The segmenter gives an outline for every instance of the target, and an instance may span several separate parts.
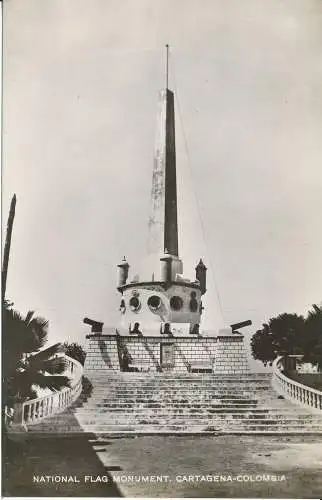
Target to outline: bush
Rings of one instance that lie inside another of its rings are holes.
[[[78,361],[83,365],[84,365],[85,360],[86,356],[86,352],[82,347],[80,344],[74,343],[68,344],[70,343],[65,342],[63,345],[64,351],[66,355]]]

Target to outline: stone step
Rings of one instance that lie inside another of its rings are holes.
[[[285,399],[279,399],[270,384],[272,374],[227,375],[223,376],[194,374],[120,373],[107,374],[106,371],[102,373],[93,373],[88,377],[92,380],[93,388],[91,396],[81,397],[66,411],[28,427],[29,432],[41,435],[55,433],[63,434],[85,432],[102,435],[165,434],[208,434],[221,433],[244,434],[322,434],[322,416],[311,413],[309,409],[301,408],[293,405]]]
[[[91,377],[90,380],[94,381],[98,384],[106,384],[115,382],[120,385],[126,384],[130,380],[132,384],[138,383],[147,386],[152,385],[165,386],[174,384],[179,386],[188,383],[200,386],[204,384],[250,384],[254,385],[262,383],[267,384],[271,378],[247,378],[239,376],[235,378],[220,377],[216,378],[214,376],[210,378],[205,378],[199,377],[199,379],[193,378],[164,378],[150,377],[150,374],[145,374],[145,378],[141,377],[131,377],[131,379],[115,379],[106,377]],[[149,378],[147,381],[147,375]]]
[[[204,420],[216,420],[220,421],[224,420],[229,421],[238,421],[257,422],[261,420],[268,422],[273,420],[287,422],[295,421],[299,423],[307,422],[321,424],[322,422],[320,418],[312,415],[298,416],[290,417],[292,416],[286,414],[282,415],[278,414],[259,414],[255,416],[251,416],[247,414],[235,414],[203,413],[199,412],[193,413],[170,413],[166,412],[162,413],[142,413],[135,412],[131,413],[86,414],[82,413],[75,414],[75,418],[80,422],[87,421],[94,421],[102,423],[112,420],[118,421],[123,418],[126,421],[137,421],[141,419],[167,419],[169,420],[178,418],[185,419],[186,423],[191,420],[200,418]],[[62,424],[67,420],[71,421],[73,419],[68,419],[57,416],[53,416],[50,421]],[[44,420],[43,423],[48,422],[48,420]]]
[[[172,378],[163,376],[161,377],[156,374],[142,372],[139,377],[136,373],[131,372],[131,376],[116,378],[106,376],[106,375],[99,377],[92,375],[88,377],[98,383],[110,383],[115,382],[121,385],[130,382],[135,383],[137,382],[147,386],[156,384],[161,385],[177,384],[178,385],[188,383],[197,385],[208,384],[252,384],[267,383],[271,380],[271,376],[267,377],[256,377],[241,375],[223,376],[225,375],[211,375],[207,376],[198,374],[194,377],[183,376],[172,377]]]
[[[234,409],[245,409],[249,408],[251,410],[257,408],[261,409],[267,407],[272,408],[274,404],[270,405],[268,401],[259,401],[237,402],[213,400],[207,401],[194,401],[190,403],[170,402],[161,401],[152,403],[144,402],[137,402],[137,403],[130,401],[109,400],[101,402],[91,402],[91,401],[78,405],[77,407],[90,409],[93,411],[98,411],[102,409],[108,410],[109,409],[117,408],[121,410],[129,408],[148,409],[162,409],[183,408],[181,409],[190,408],[217,409],[227,409],[227,411]],[[291,407],[289,403],[284,405],[278,401],[274,407],[277,409],[281,409],[287,407]],[[298,413],[306,412],[310,413],[309,409],[300,408]]]
[[[238,368],[238,373],[234,372],[227,373],[211,372],[187,372],[166,371],[160,372],[151,370],[149,371],[139,371],[123,372],[111,370],[97,369],[93,370],[85,370],[85,376],[96,378],[113,378],[122,380],[132,378],[138,379],[139,378],[146,378],[148,373],[149,378],[155,378],[164,380],[169,379],[173,379],[177,380],[184,379],[191,379],[198,378],[196,379],[218,378],[235,378],[240,377],[252,379],[262,379],[271,377],[273,373],[255,373],[247,371],[240,371]],[[239,368],[243,367],[239,364]]]
[[[229,387],[219,387],[215,386],[203,387],[202,386],[196,387],[187,387],[187,386],[180,388],[169,387],[165,388],[160,387],[150,388],[146,388],[138,387],[133,389],[129,388],[112,387],[104,386],[100,388],[95,387],[92,393],[93,395],[102,396],[105,394],[110,394],[117,395],[122,394],[127,395],[132,394],[153,394],[157,393],[162,394],[174,395],[178,393],[187,393],[196,394],[202,391],[210,394],[214,393],[223,394],[234,394],[245,393],[249,394],[254,393],[263,393],[268,392],[274,395],[274,390],[271,386],[263,387],[249,387],[248,385],[244,387],[237,387],[233,386]]]
[[[125,400],[143,400],[147,401],[151,399],[159,400],[161,399],[170,401],[178,399],[187,399],[191,400],[198,399],[202,401],[205,399],[230,399],[234,400],[239,399],[257,399],[260,397],[265,397],[265,393],[255,392],[251,392],[244,394],[234,393],[236,394],[217,394],[214,392],[199,392],[179,392],[175,394],[164,394],[161,392],[157,392],[145,394],[137,394],[133,393],[123,394],[111,394],[107,392],[101,395],[93,394],[91,397],[92,400],[112,399]],[[276,395],[266,392],[266,397],[272,398],[276,399]]]
[[[314,419],[322,421],[321,417],[313,413],[295,414],[290,412],[281,413],[281,411],[271,412],[272,411],[267,411],[260,413],[252,413],[252,410],[248,411],[246,410],[242,413],[243,410],[233,411],[228,410],[222,411],[216,409],[206,410],[198,408],[174,408],[169,410],[166,408],[161,408],[155,411],[153,409],[149,411],[145,411],[145,409],[137,408],[130,409],[125,411],[117,408],[113,408],[103,412],[87,411],[78,410],[74,412],[74,416],[84,416],[92,415],[98,418],[103,416],[104,417],[108,415],[115,416],[123,415],[129,417],[133,415],[139,416],[144,415],[162,416],[166,415],[170,416],[177,415],[183,415],[187,417],[195,415],[212,416],[217,415],[221,418],[229,418],[230,415],[233,418],[239,418],[239,416],[243,416],[243,418],[292,418],[296,418],[301,420],[306,419]],[[57,418],[64,419],[64,415]]]
[[[134,425],[134,426],[143,424],[168,425],[175,423],[180,423],[180,425],[202,424],[207,425],[223,425],[231,427],[236,426],[244,426],[263,425],[268,426],[272,425],[308,427],[313,427],[317,426],[322,428],[322,423],[318,421],[291,419],[293,420],[271,419],[260,419],[256,420],[242,419],[221,419],[205,418],[201,415],[196,415],[195,417],[183,418],[174,417],[170,418],[166,416],[162,417],[159,416],[154,418],[148,417],[135,419],[119,418],[115,419],[111,418],[107,419],[88,419],[82,418],[78,419],[80,425],[94,425],[98,426],[111,425]]]
[[[281,411],[277,409],[273,410],[243,409],[230,410],[228,409],[218,409],[209,411],[205,410],[198,413],[205,415],[219,415],[225,418],[231,416],[238,418],[240,416],[247,416],[247,418],[259,418],[262,416],[269,415],[275,418],[284,418],[293,416],[294,412],[290,410]],[[134,408],[130,409],[117,409],[94,411],[91,409],[79,409],[74,412],[74,416],[91,414],[98,415],[106,415],[107,413],[116,414],[120,413],[131,416],[132,415],[150,414],[155,415],[175,415],[180,414],[188,416],[192,415],[198,411],[198,409],[169,409],[161,409],[157,412],[149,413],[144,409],[139,409]],[[321,417],[308,413],[304,413],[302,414],[297,414],[295,418],[302,419],[314,417],[321,421]],[[57,417],[64,421],[65,415],[58,416]]]
[[[136,425],[107,424],[103,426],[83,426],[83,431],[87,433],[100,434],[106,434],[112,431],[121,433],[130,431],[134,434],[139,434],[143,432],[153,432],[157,433],[170,432],[174,430],[181,431],[188,431],[193,433],[206,431],[213,432],[239,433],[252,432],[265,432],[274,433],[278,431],[285,433],[301,433],[322,434],[322,426],[315,426],[305,427],[294,425],[268,425],[238,426],[225,426],[201,424],[192,424],[192,425],[172,423],[168,425],[152,424],[142,425],[134,424]],[[53,433],[57,434],[64,433],[75,432],[79,433],[79,426],[68,426],[62,427],[48,426],[42,429],[38,428],[36,429],[28,428],[28,432],[33,433]]]

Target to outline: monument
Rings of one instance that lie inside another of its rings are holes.
[[[191,281],[183,276],[183,264],[179,254],[178,228],[176,163],[175,126],[175,103],[173,91],[168,88],[168,45],[167,50],[166,86],[159,94],[157,130],[152,177],[151,206],[148,227],[148,247],[146,256],[139,268],[127,262],[125,256],[118,266],[118,279],[117,288],[120,293],[120,322],[113,328],[104,328],[103,323],[84,318],[84,322],[91,325],[92,331],[87,337],[87,354],[85,370],[103,370],[177,372],[201,372],[231,374],[247,373],[249,369],[243,335],[237,330],[252,323],[246,321],[215,331],[206,331],[202,329],[202,297],[207,291],[207,269],[201,257],[195,268],[195,280]]]

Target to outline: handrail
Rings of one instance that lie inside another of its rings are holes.
[[[82,383],[83,367],[81,363],[74,359],[66,355],[62,355],[67,362],[67,368],[64,375],[73,375],[70,386],[45,396],[26,401],[22,404],[21,423],[24,428],[29,424],[33,424],[53,415],[61,412],[71,405],[79,396],[82,390]]]
[[[278,356],[273,363],[273,370],[272,385],[276,392],[288,399],[292,402],[301,406],[307,407],[314,411],[322,412],[322,392],[291,379],[282,373],[284,356]]]

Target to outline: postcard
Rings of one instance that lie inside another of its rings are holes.
[[[322,498],[322,237],[321,227],[322,157],[322,12],[320,0],[185,0],[3,0],[2,147],[2,412],[3,416],[2,489],[3,497]]]

